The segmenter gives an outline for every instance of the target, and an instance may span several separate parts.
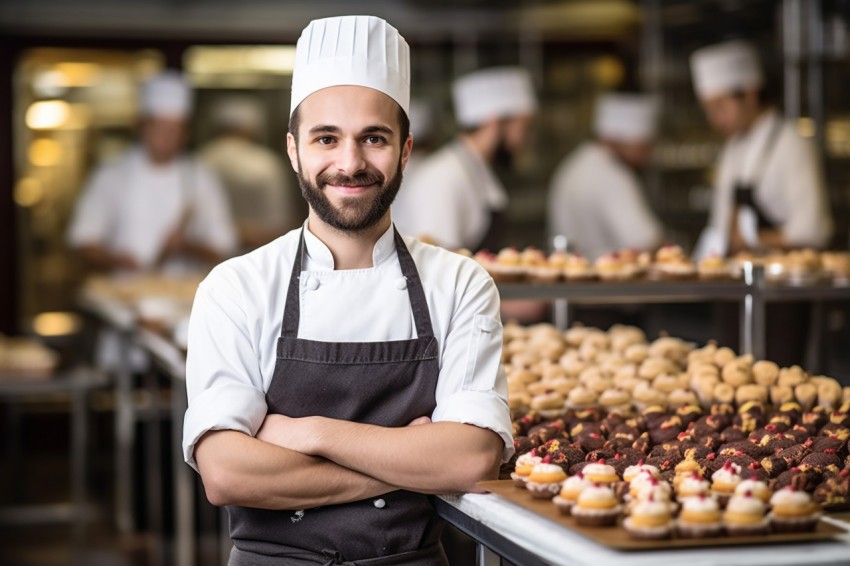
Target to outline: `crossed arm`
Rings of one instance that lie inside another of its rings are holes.
[[[214,505],[236,505],[272,509],[301,509],[364,499],[399,489],[428,493],[480,492],[476,482],[497,477],[503,442],[496,433],[475,426],[450,422],[432,423],[426,418],[418,419],[406,427],[392,428],[354,423],[321,417],[292,418],[281,415],[268,415],[256,438],[234,431],[212,431],[203,436],[195,449],[195,455],[208,497]]]

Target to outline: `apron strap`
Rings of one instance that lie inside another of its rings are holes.
[[[427,303],[418,270],[403,239],[393,224],[394,238],[398,259],[402,273],[407,282],[407,289],[418,337],[433,337],[434,335]],[[281,337],[296,338],[300,319],[300,276],[302,271],[303,257],[305,247],[304,228],[302,227],[288,287],[284,313],[281,328]]]

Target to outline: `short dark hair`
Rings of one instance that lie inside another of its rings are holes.
[[[407,114],[400,105],[396,104],[398,111],[401,138],[400,139],[400,145],[403,147],[410,133],[410,121]],[[288,133],[292,135],[297,145],[298,142],[298,131],[300,123],[300,104],[292,113],[289,120]]]

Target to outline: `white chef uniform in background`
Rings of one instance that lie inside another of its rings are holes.
[[[657,106],[651,98],[636,94],[617,93],[602,95],[595,106],[593,129],[596,139],[582,144],[559,164],[553,175],[548,196],[548,228],[550,235],[565,235],[571,251],[578,252],[593,261],[601,255],[628,247],[651,250],[659,245],[663,237],[663,228],[647,202],[640,180],[633,169],[607,143],[622,143],[649,144],[656,134]]]
[[[169,235],[185,221],[184,237],[193,242],[202,243],[226,257],[236,250],[236,236],[225,194],[217,177],[207,168],[192,157],[180,155],[163,164],[152,163],[143,146],[135,146],[115,161],[98,168],[87,183],[77,204],[68,230],[68,241],[71,246],[100,245],[112,252],[129,254],[143,270],[155,268]],[[192,92],[185,82],[175,71],[167,71],[156,76],[142,86],[141,107],[143,117],[157,116],[187,120],[192,110]],[[164,268],[175,271],[185,271],[198,268],[195,263],[182,257],[168,260]]]
[[[733,218],[736,186],[752,186],[752,199],[764,217],[779,229],[788,245],[796,247],[824,247],[831,236],[833,224],[820,161],[812,142],[800,136],[793,122],[785,120],[775,109],[765,109],[747,131],[732,135],[726,142],[720,154],[709,220],[694,251],[694,259],[699,259],[712,253],[727,255],[732,222],[737,222],[737,227],[745,243],[752,248],[758,248],[758,214],[750,205],[740,205],[737,218]],[[763,87],[764,78],[756,50],[744,41],[730,41],[696,50],[691,57],[691,67],[696,94],[702,100]]]
[[[402,233],[429,237],[441,245],[450,249],[464,248],[477,249],[490,228],[493,212],[504,212],[508,204],[508,194],[486,159],[469,144],[465,142],[462,135],[437,151],[406,176],[393,207],[393,218]],[[525,69],[511,67],[501,67],[476,71],[454,81],[452,91],[456,119],[462,130],[473,130],[490,120],[535,114],[537,103],[530,75]],[[414,137],[414,155],[416,150]]]
[[[264,133],[265,116],[257,100],[243,96],[227,96],[215,105],[211,116],[219,135],[203,146],[199,153],[200,159],[219,176],[228,194],[231,209],[241,237],[243,250],[247,250],[270,241],[298,225],[300,214],[295,214],[295,194],[295,179],[288,164],[284,164],[281,156],[259,142]]]

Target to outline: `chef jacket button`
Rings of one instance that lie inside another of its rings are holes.
[[[374,500],[373,503],[376,508],[381,509],[385,507],[386,503],[384,499],[379,498],[379,499]]]
[[[318,279],[311,277],[310,276],[305,283],[306,288],[311,291],[315,290],[319,287],[319,283]]]
[[[403,290],[407,288],[407,279],[406,277],[402,277],[398,279],[397,280],[395,284],[396,288],[400,290]]]

